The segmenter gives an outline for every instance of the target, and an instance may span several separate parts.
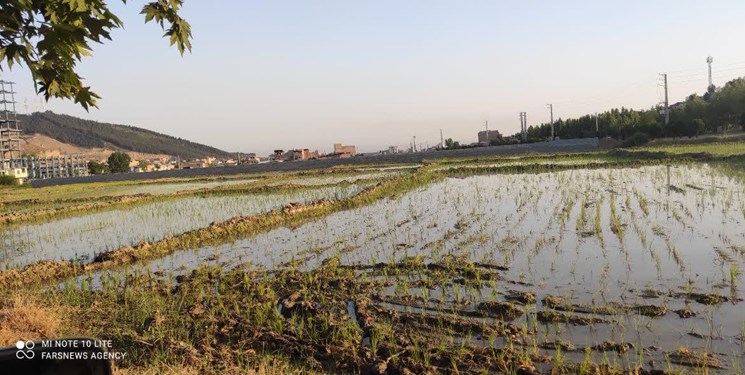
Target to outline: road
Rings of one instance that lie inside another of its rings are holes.
[[[94,182],[128,181],[167,178],[178,178],[202,176],[213,176],[282,171],[296,171],[327,168],[342,165],[357,165],[411,163],[420,163],[425,160],[429,160],[449,158],[463,158],[499,155],[510,155],[530,153],[581,152],[596,150],[599,142],[596,138],[583,138],[526,144],[483,147],[474,148],[388,155],[368,156],[360,156],[352,158],[315,160],[275,163],[249,164],[209,168],[171,170],[142,173],[113,174],[40,180],[31,181],[32,187],[41,187]]]

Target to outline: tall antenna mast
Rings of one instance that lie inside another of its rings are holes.
[[[706,61],[708,65],[708,70],[709,88],[713,88],[712,68],[713,58],[712,56],[708,56]]]

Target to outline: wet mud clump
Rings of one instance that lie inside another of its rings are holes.
[[[477,310],[484,313],[489,316],[498,318],[505,321],[510,321],[515,319],[523,315],[524,311],[520,308],[511,303],[503,302],[483,302],[478,305]]]

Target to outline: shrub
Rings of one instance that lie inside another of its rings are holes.
[[[650,141],[650,136],[646,133],[641,132],[637,132],[627,139],[622,143],[622,147],[634,147],[644,145]]]
[[[9,186],[18,185],[18,180],[14,177],[7,175],[0,175],[0,185]]]
[[[94,175],[98,175],[106,173],[107,169],[106,165],[102,163],[100,163],[92,160],[88,162],[88,169],[90,174]]]
[[[129,166],[131,159],[129,155],[125,153],[121,152],[113,152],[109,157],[107,161],[109,170],[112,173],[124,173],[129,172]]]
[[[701,119],[694,119],[692,123],[692,126],[691,133],[696,136],[700,135],[704,133],[706,129],[706,125],[704,121]],[[689,134],[690,138],[691,134]]]

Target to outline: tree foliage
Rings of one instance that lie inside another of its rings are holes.
[[[108,165],[108,168],[111,173],[125,173],[130,171],[129,166],[131,159],[129,155],[125,153],[121,152],[113,152],[109,157],[107,161]]]
[[[88,162],[87,166],[88,168],[89,174],[94,175],[98,175],[103,174],[107,172],[107,168],[105,164],[92,160]]]
[[[609,137],[625,140],[638,133],[644,133],[651,138],[692,136],[738,128],[745,130],[745,78],[738,78],[726,83],[720,90],[709,90],[702,96],[693,93],[683,102],[671,105],[670,123],[665,126],[663,109],[659,106],[643,110],[634,110],[626,108],[615,108],[597,115],[598,130],[596,133],[596,120],[594,115],[586,115],[578,118],[556,121],[554,125],[556,133],[559,138]],[[528,142],[546,141],[551,135],[551,125],[547,123],[528,127]],[[520,139],[519,133],[508,138],[515,140]]]
[[[447,138],[444,142],[447,149],[455,149],[460,148],[460,146],[459,142],[455,141],[451,138]]]
[[[76,72],[77,63],[84,57],[92,54],[91,43],[102,43],[106,40],[111,40],[111,31],[123,27],[123,23],[109,8],[110,0],[1,0],[0,5],[0,70],[4,61],[10,69],[17,64],[25,65],[31,72],[38,93],[43,94],[47,100],[52,97],[73,100],[87,110],[91,106],[96,106],[96,99],[100,97],[88,87],[83,85],[82,79]],[[189,23],[178,15],[184,0],[156,0],[144,5],[141,12],[144,16],[146,22],[156,22],[165,32],[164,37],[169,38],[171,46],[175,44],[181,54],[191,50],[191,29]]]

